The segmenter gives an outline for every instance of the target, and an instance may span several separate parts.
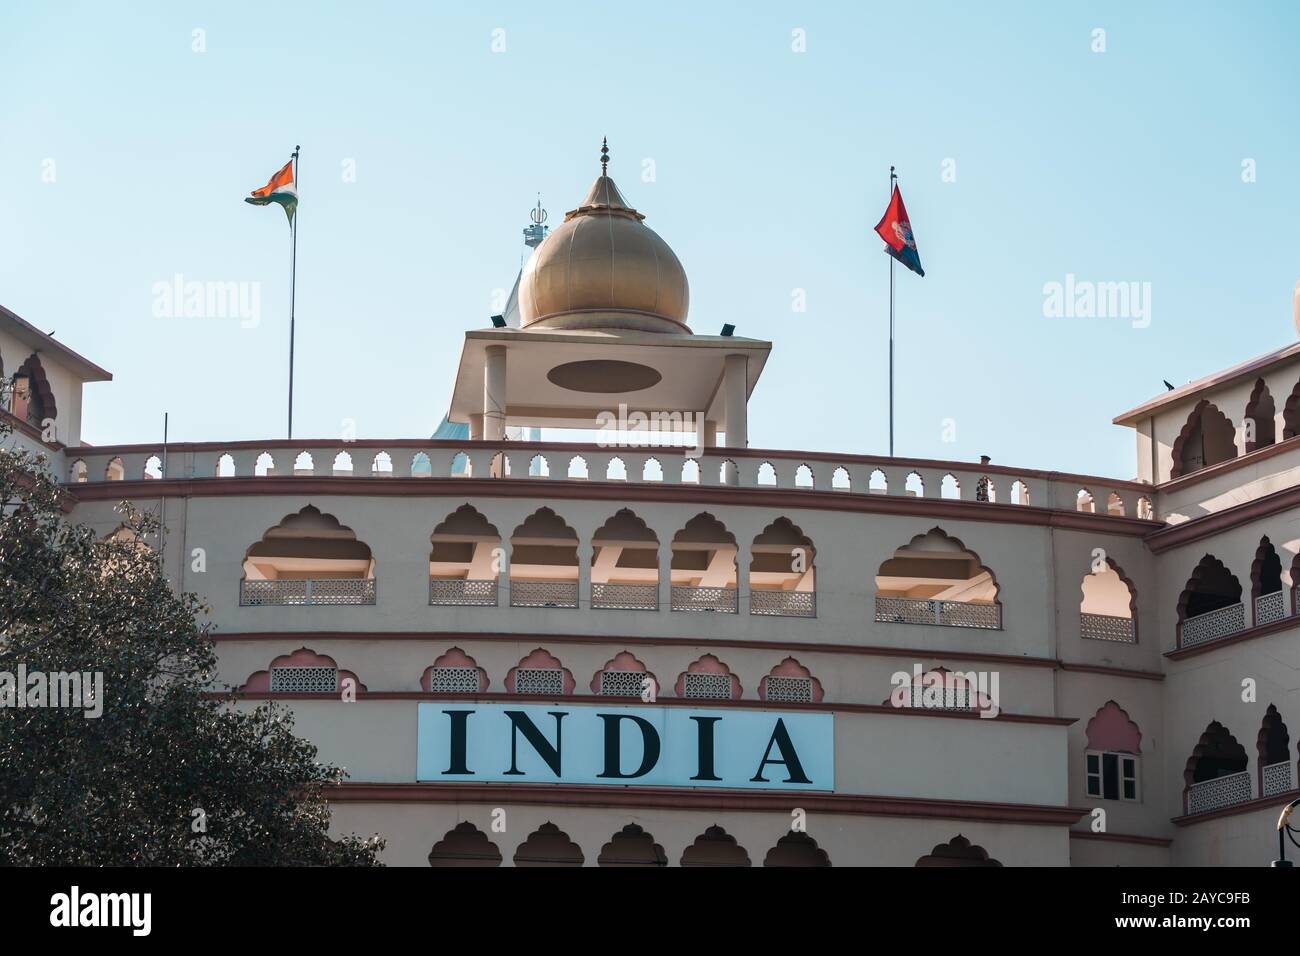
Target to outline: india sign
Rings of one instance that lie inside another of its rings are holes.
[[[583,705],[419,703],[417,777],[419,781],[557,783],[831,791],[834,787],[834,718],[832,714],[736,710],[698,710],[684,707],[594,706]]]

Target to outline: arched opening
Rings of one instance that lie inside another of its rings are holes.
[[[1189,647],[1227,637],[1244,629],[1246,625],[1244,606],[1241,601],[1242,587],[1233,574],[1215,556],[1207,554],[1198,563],[1180,597],[1178,608],[1178,647]]]
[[[280,656],[272,660],[268,668],[251,674],[239,690],[244,693],[302,694],[337,695],[341,690],[366,691],[352,671],[340,669],[334,658],[319,654],[305,646],[289,654]]]
[[[916,536],[881,565],[876,580],[876,600],[875,621],[885,623],[900,623],[995,629],[1001,628],[1001,607],[998,597],[998,586],[992,572],[982,565],[978,555],[937,527],[925,534]]]
[[[663,848],[655,842],[652,836],[636,824],[629,824],[613,835],[610,841],[603,846],[597,860],[597,865],[603,867],[667,867],[668,860]]]
[[[787,657],[771,670],[759,683],[758,692],[759,699],[767,702],[792,703],[816,703],[823,699],[824,693],[821,682],[814,677],[809,670],[792,657]]]
[[[69,476],[68,480],[72,483],[84,483],[88,481],[88,471],[85,461],[81,459],[77,459],[69,466]]]
[[[1083,638],[1136,644],[1136,592],[1130,580],[1125,576],[1112,559],[1107,558],[1100,569],[1095,568],[1083,578],[1081,586],[1082,597],[1080,607],[1080,633]]]
[[[779,839],[776,845],[769,850],[764,859],[763,866],[768,867],[829,867],[831,863],[828,856],[806,832],[791,831]]]
[[[1246,751],[1222,724],[1214,720],[1207,727],[1186,763],[1184,773],[1184,797],[1186,812],[1190,814],[1205,812],[1248,801],[1253,797]]]
[[[373,477],[393,477],[394,473],[393,463],[390,455],[385,451],[380,451],[373,458],[371,464],[371,473]]]
[[[918,859],[914,867],[1002,867],[1001,862],[991,858],[983,847],[974,844],[959,834],[951,840],[934,847],[929,854]]]
[[[331,466],[331,474],[335,476],[350,477],[354,471],[354,464],[351,454],[346,451],[341,451],[336,454]],[[293,474],[309,475],[313,473],[314,462],[310,454],[303,452],[295,459]]]
[[[680,860],[680,866],[739,867],[746,867],[752,864],[744,847],[739,846],[735,838],[727,833],[722,827],[713,825],[696,838],[692,845],[686,848]]]
[[[591,607],[620,610],[658,610],[659,574],[658,539],[654,532],[631,509],[620,509],[597,530],[593,537],[593,560],[591,574]]]
[[[543,867],[547,866],[570,867],[579,867],[583,864],[584,858],[579,846],[554,824],[547,822],[537,829],[519,846],[514,855],[514,862],[516,867]]]
[[[939,666],[922,673],[913,675],[909,681],[896,683],[884,704],[897,708],[911,708],[931,710],[992,711],[996,717],[996,703],[981,687],[989,688],[988,679],[981,680],[981,673],[974,671],[952,671],[945,667]],[[895,676],[895,680],[907,676],[904,672]]]
[[[429,561],[429,604],[437,606],[496,606],[498,602],[498,578],[503,554],[499,532],[483,515],[470,505],[464,504],[436,526],[431,536],[431,549]]]
[[[1090,490],[1086,488],[1082,488],[1077,492],[1076,499],[1076,511],[1086,513],[1096,513],[1096,503],[1093,495]]]
[[[657,457],[649,457],[643,465],[641,480],[644,482],[662,482],[664,479],[663,468],[661,463]]]
[[[943,476],[940,487],[940,497],[944,499],[956,500],[960,498],[960,483],[956,477],[950,473]]]
[[[297,605],[374,605],[376,598],[376,564],[369,547],[335,517],[309,505],[283,519],[248,550],[243,565],[240,600],[242,606]]]
[[[1246,453],[1275,444],[1276,439],[1275,426],[1275,403],[1263,378],[1256,381],[1246,407],[1243,419],[1244,437],[1244,445]]]
[[[272,476],[276,473],[273,456],[266,452],[262,452],[257,457],[254,464],[254,474],[259,477]]]
[[[577,608],[579,580],[578,535],[554,511],[544,507],[533,513],[513,532],[509,567],[510,603],[511,607]]]
[[[780,517],[753,539],[749,572],[750,610],[752,615],[816,617],[815,551],[812,541],[786,517]]]
[[[464,821],[448,832],[432,849],[428,859],[431,866],[438,867],[496,867],[502,864],[502,854],[495,844],[491,842],[485,834],[468,821]]]
[[[1107,505],[1106,512],[1108,515],[1121,517],[1125,516],[1126,511],[1123,499],[1117,492],[1111,492],[1107,498]]]
[[[1267,536],[1260,539],[1251,570],[1252,597],[1254,625],[1258,626],[1283,619],[1289,615],[1289,603],[1283,587],[1281,559]]]
[[[705,654],[688,666],[687,670],[679,675],[674,688],[675,695],[680,698],[726,700],[739,699],[742,694],[742,688],[738,677],[732,673],[727,665],[711,654]]]
[[[1137,500],[1136,513],[1138,518],[1145,520],[1155,520],[1155,515],[1154,508],[1149,498],[1142,496]]]
[[[832,473],[831,486],[833,491],[847,491],[851,490],[851,477],[848,470],[841,466],[834,469]]]
[[[1257,763],[1259,770],[1260,794],[1265,797],[1288,793],[1293,789],[1293,780],[1289,733],[1275,705],[1270,703],[1263,718],[1257,740]]]
[[[1139,800],[1139,782],[1138,765],[1142,735],[1139,727],[1115,701],[1111,700],[1099,708],[1086,727],[1086,754],[1085,794],[1092,798],[1135,802]]]
[[[223,478],[234,477],[236,474],[236,466],[233,456],[228,453],[221,455],[218,459],[216,465],[216,476]]]
[[[576,684],[571,672],[552,654],[544,648],[537,648],[520,660],[518,664],[507,672],[504,683],[508,693],[537,695],[549,697],[566,697],[573,694]]]
[[[658,679],[648,671],[644,663],[627,651],[621,651],[607,662],[594,676],[589,686],[592,693],[599,696],[639,698],[651,703],[658,695]]]
[[[760,464],[757,474],[756,483],[759,486],[775,487],[777,484],[777,478],[775,468],[770,462],[765,461]]]
[[[425,452],[417,452],[412,457],[410,465],[410,477],[427,478],[432,478],[432,463],[428,456]]]
[[[873,469],[869,476],[868,483],[868,493],[873,494],[879,494],[883,495],[888,494],[888,482],[887,477],[883,471],[879,469]],[[919,476],[916,481],[919,483]]]
[[[460,694],[473,694],[486,691],[490,685],[485,669],[478,666],[475,660],[458,647],[453,647],[436,659],[433,664],[422,674],[420,684],[422,690],[427,693]]]
[[[1026,483],[1018,479],[1012,484],[1011,493],[1011,503],[1018,505],[1030,505],[1030,496],[1029,489]]]
[[[1235,428],[1223,413],[1207,400],[1203,399],[1195,407],[1174,443],[1171,478],[1177,478],[1236,457]]]
[[[691,611],[737,613],[737,548],[734,537],[721,522],[708,513],[702,513],[690,519],[684,527],[675,534],[671,544],[671,610],[676,611]]]
[[[813,489],[815,484],[814,474],[810,467],[806,464],[800,464],[796,470],[795,475],[795,488]]]
[[[33,352],[15,372],[11,380],[10,410],[14,417],[38,429],[43,429],[45,420],[57,418],[57,404],[39,357]]]
[[[159,456],[153,455],[146,460],[141,477],[147,480],[158,480],[163,477],[162,468],[162,461]]]
[[[528,476],[547,478],[550,474],[548,461],[542,454],[536,454],[530,459],[528,467]]]
[[[108,463],[105,469],[105,479],[111,481],[121,481],[125,479],[125,471],[123,462],[120,457],[114,457]]]
[[[986,475],[980,477],[976,483],[975,496],[976,501],[996,503],[998,499],[997,494],[996,485],[990,477]]]
[[[916,472],[910,472],[905,479],[904,493],[906,496],[917,497],[919,498],[924,497],[924,482],[920,475]]]
[[[295,458],[293,468],[293,476],[314,476],[314,460],[312,454],[302,450]],[[336,458],[334,473],[351,475],[352,471],[351,457],[346,453],[340,453],[340,459],[346,459],[346,469],[341,469],[338,464],[339,459]]]

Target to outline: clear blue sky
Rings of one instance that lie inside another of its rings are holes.
[[[1293,341],[1290,295],[1300,269],[1299,15],[1295,3],[495,3],[489,12],[463,12],[428,3],[8,3],[0,9],[0,302],[116,374],[115,382],[89,386],[83,437],[93,443],[156,439],[167,410],[176,441],[283,437],[286,378],[288,233],[282,212],[242,203],[302,143],[296,434],[334,438],[347,417],[365,438],[430,434],[447,405],[463,329],[486,326],[494,289],[510,287],[520,260],[520,231],[539,190],[556,223],[594,178],[601,135],[610,137],[613,177],[684,262],[691,282],[691,325],[714,334],[725,321],[776,346],[749,413],[752,446],[883,453],[886,442],[887,260],[871,230],[886,204],[888,165],[897,164],[927,277],[898,272],[898,453],[1131,476],[1132,436],[1110,417],[1163,389]],[[1088,280],[1151,282],[1151,325],[1138,330],[1126,319],[1044,318],[1042,286],[1070,273]],[[179,273],[188,279],[261,282],[261,322],[153,317],[152,286]],[[642,159],[654,158],[658,181],[641,182]],[[793,29],[806,30],[807,53],[791,52]],[[794,288],[806,289],[807,313],[791,311]],[[1244,158],[1257,161],[1257,182],[1241,182]],[[206,53],[191,52],[193,29],[206,30]],[[1106,29],[1106,53],[1091,52],[1096,27]],[[943,160],[956,160],[956,182],[941,181]],[[955,419],[957,441],[942,441],[943,419]],[[491,52],[494,29],[505,30],[506,52]],[[343,160],[356,160],[356,182],[343,182]],[[41,182],[52,158],[56,182]]]

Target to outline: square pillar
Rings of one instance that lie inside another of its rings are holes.
[[[483,440],[499,442],[503,440],[505,436],[507,397],[506,379],[507,367],[505,346],[499,345],[487,346],[484,373],[483,414]]]

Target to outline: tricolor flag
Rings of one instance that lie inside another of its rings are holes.
[[[905,266],[919,275],[924,276],[908,216],[898,187],[895,185],[889,206],[875,230],[886,243],[885,251]]]
[[[256,205],[266,205],[272,203],[278,203],[283,207],[291,225],[298,201],[292,159],[284,167],[274,174],[266,185],[252,192],[245,202]]]

